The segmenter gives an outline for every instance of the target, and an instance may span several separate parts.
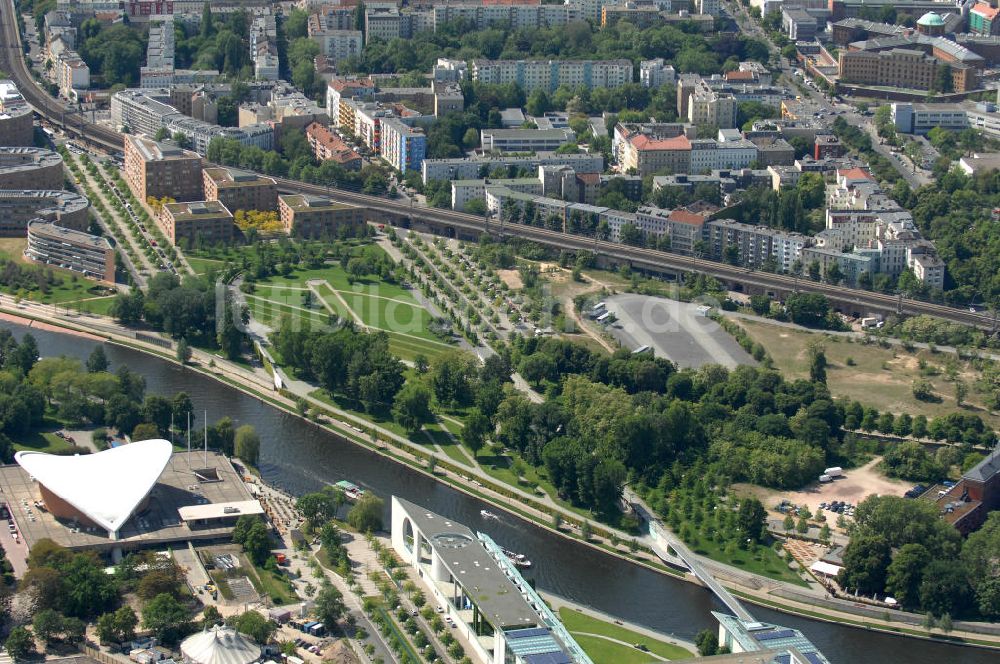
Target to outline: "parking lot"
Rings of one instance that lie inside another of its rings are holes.
[[[738,343],[715,322],[699,312],[699,304],[681,302],[664,298],[633,294],[618,294],[606,299],[606,307],[619,321],[608,326],[609,332],[626,347],[634,350],[642,346],[650,346],[656,356],[671,360],[682,368],[697,368],[706,364],[719,364],[731,368],[742,364],[755,365],[756,361],[740,347]]]

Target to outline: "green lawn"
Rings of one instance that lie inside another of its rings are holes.
[[[197,275],[204,275],[212,269],[220,269],[225,266],[225,261],[207,258],[196,258],[186,257],[188,263]]]
[[[279,606],[295,602],[298,598],[288,578],[281,571],[273,572],[257,566],[243,568],[247,570],[250,579],[258,593],[268,595],[274,605]],[[247,559],[243,557],[244,564],[249,563]]]
[[[809,586],[802,578],[788,567],[788,563],[781,559],[772,547],[766,546],[758,546],[756,556],[747,550],[737,549],[731,556],[725,551],[723,545],[704,537],[700,537],[696,543],[686,543],[695,553],[743,570],[805,587]]]
[[[23,263],[27,262],[24,258],[23,253],[27,245],[27,238],[0,238],[0,256],[11,259],[16,262]]]
[[[693,658],[695,654],[685,649],[667,642],[654,639],[619,625],[595,618],[572,609],[564,607],[559,609],[559,617],[567,629],[595,662],[630,662],[641,663],[658,661],[659,658],[671,660]],[[631,644],[643,644],[649,649],[648,653],[601,638],[601,636]],[[579,632],[598,636],[578,636]]]
[[[50,453],[56,453],[70,449],[72,444],[50,432],[42,432],[34,431],[14,439],[13,444],[15,451],[25,450]],[[77,442],[82,445],[82,440]]]

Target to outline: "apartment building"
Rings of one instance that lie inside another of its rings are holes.
[[[0,80],[0,145],[29,147],[34,145],[33,109],[26,103],[13,82],[9,80]]]
[[[255,173],[224,167],[214,167],[203,169],[203,182],[205,201],[220,201],[227,209],[234,213],[240,210],[273,211],[277,209],[277,188],[275,179]]]
[[[145,201],[148,197],[159,198],[167,197],[179,201],[202,200],[202,160],[199,154],[181,148],[172,143],[160,143],[137,135],[125,134],[124,139],[124,160],[123,175],[133,194],[139,199]]]
[[[306,136],[317,160],[322,161],[333,161],[348,170],[361,170],[362,160],[359,154],[328,127],[319,123],[315,122],[306,127]]]
[[[537,178],[484,179],[455,180],[451,181],[452,203],[452,209],[458,211],[464,211],[469,202],[476,200],[481,200],[485,202],[487,187],[503,187],[515,192],[537,195],[543,195],[543,182]]]
[[[576,137],[575,132],[567,127],[560,129],[481,129],[481,146],[484,151],[493,152],[530,152],[553,151],[566,144],[574,141]]]
[[[677,103],[678,115],[694,125],[714,125],[722,129],[735,127],[739,100],[729,92],[715,91],[706,80],[696,75],[686,75],[678,78],[677,91]]]
[[[1000,10],[986,2],[978,2],[969,10],[968,21],[968,26],[969,32],[978,35],[996,35],[1000,34]]]
[[[0,190],[33,189],[44,189],[57,190],[63,187],[65,177],[62,156],[51,150],[32,147],[0,147]]]
[[[376,88],[374,81],[368,77],[363,79],[336,77],[328,82],[326,97],[326,109],[329,117],[334,124],[342,127],[346,125],[341,119],[341,102],[352,98],[372,99]]]
[[[494,155],[483,153],[477,153],[472,157],[445,159],[425,159],[422,164],[421,174],[424,184],[434,180],[444,180],[485,178],[489,173],[498,168],[503,168],[512,173],[521,172],[534,172],[541,166],[567,166],[580,173],[598,173],[604,171],[604,161],[601,154],[580,153],[574,154],[559,154],[549,151],[540,151],[530,155]]]
[[[644,176],[656,173],[687,173],[691,171],[691,160],[692,144],[691,139],[682,134],[671,138],[655,138],[646,134],[636,134],[622,144],[622,150],[619,164],[623,172]]]
[[[27,245],[24,256],[33,262],[78,272],[86,277],[101,280],[113,284],[115,280],[115,262],[114,251],[106,238],[63,227],[47,221],[35,220],[27,224]]]
[[[311,35],[309,37],[320,46],[320,52],[329,60],[335,63],[348,58],[361,55],[364,42],[363,33],[359,30],[325,30]]]
[[[175,28],[172,14],[149,22],[146,58],[146,64],[140,68],[140,88],[157,88],[172,85],[175,66]]]
[[[817,29],[817,19],[805,10],[797,7],[786,7],[782,9],[782,28],[789,40],[793,42],[800,41],[812,41],[815,37]]]
[[[25,237],[28,223],[36,219],[52,222],[62,227],[84,232],[88,229],[90,224],[89,201],[84,197],[74,192],[55,190],[0,190],[0,237]]]
[[[640,29],[645,29],[662,22],[659,8],[654,4],[637,4],[629,2],[615,5],[607,4],[602,7],[600,24],[603,29],[614,25],[620,21],[626,21]]]
[[[637,209],[635,227],[646,235],[660,238],[665,237],[669,238],[670,251],[687,255],[694,255],[696,243],[702,241],[706,217],[683,210],[668,210],[651,206],[644,206]],[[617,237],[614,241],[620,241]]]
[[[673,84],[676,79],[676,72],[674,68],[671,64],[667,64],[663,58],[652,59],[640,62],[640,82],[644,87],[651,88],[657,88],[669,84]]]
[[[67,49],[61,51],[58,57],[54,59],[53,66],[60,95],[68,99],[77,100],[79,91],[90,89],[90,68],[75,51]]]
[[[408,126],[401,120],[394,118],[388,118],[382,122],[382,142],[381,157],[399,172],[404,173],[410,170],[419,171],[426,155],[427,145],[427,137],[422,128]]]
[[[473,26],[475,30],[484,30],[494,26],[508,25],[515,29],[530,29],[559,27],[583,18],[581,11],[574,7],[562,4],[542,4],[536,1],[528,2],[520,1],[516,3],[472,2],[434,4],[430,9],[432,29],[436,31],[442,26],[457,21],[461,21]]]
[[[219,243],[228,244],[233,241],[235,233],[234,215],[219,200],[170,203],[165,204],[157,216],[157,222],[169,240],[174,244],[186,244],[191,245],[201,242],[211,245]]]
[[[287,233],[296,237],[308,237],[313,238],[334,237],[342,226],[356,228],[364,224],[366,217],[365,209],[333,201],[328,198],[300,194],[296,195],[279,195],[278,200],[279,217]]]
[[[540,89],[552,92],[561,86],[582,86],[590,88],[616,88],[633,81],[633,66],[630,60],[620,60],[595,61],[487,60],[474,60],[472,64],[472,78],[477,81],[493,84],[507,84],[516,83],[527,92]]]

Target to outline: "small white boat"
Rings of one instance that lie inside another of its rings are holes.
[[[507,549],[503,549],[503,552],[510,562],[519,567],[527,568],[532,566],[531,561],[527,559],[524,554],[519,554]]]
[[[483,518],[499,520],[499,517],[494,513],[484,509],[480,511],[480,514]]]

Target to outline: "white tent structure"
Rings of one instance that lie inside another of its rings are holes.
[[[20,451],[15,454],[15,461],[38,482],[47,509],[55,515],[66,518],[81,518],[107,530],[111,539],[118,539],[118,532],[147,497],[168,464],[172,453],[171,442],[161,439],[152,439],[120,446],[89,455],[61,456],[38,452]]]
[[[217,625],[189,637],[182,642],[180,648],[185,660],[194,664],[249,664],[259,659],[261,654],[261,649],[249,639],[230,627],[223,625]]]

